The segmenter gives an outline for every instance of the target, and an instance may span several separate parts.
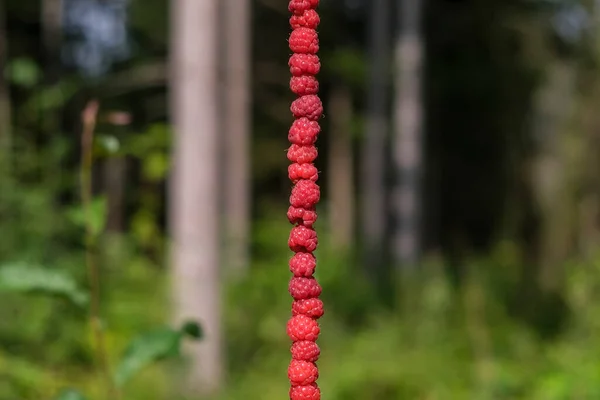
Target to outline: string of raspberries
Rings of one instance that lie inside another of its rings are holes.
[[[316,342],[321,329],[317,321],[324,313],[323,304],[319,297],[322,289],[313,276],[316,266],[316,260],[313,254],[318,244],[317,234],[313,227],[317,217],[316,206],[320,198],[320,190],[317,184],[318,172],[313,163],[317,156],[316,141],[321,129],[318,122],[323,112],[322,103],[318,96],[319,84],[315,77],[320,71],[320,61],[318,56],[319,42],[316,30],[320,20],[316,10],[320,0],[290,0],[288,9],[292,13],[290,24],[293,30],[289,38],[289,46],[293,54],[289,61],[291,74],[290,89],[298,96],[291,106],[291,111],[295,119],[289,131],[288,139],[291,143],[288,153],[288,159],[292,162],[288,169],[289,177],[293,184],[287,216],[293,225],[288,242],[290,248],[295,254],[291,259],[289,265],[293,275],[289,284],[289,291],[294,300],[292,306],[292,316],[287,325],[287,333],[293,342],[291,349],[292,359],[288,369],[288,376],[291,383],[290,400],[320,400],[321,392],[316,382],[319,375],[316,363],[320,354],[320,350]]]

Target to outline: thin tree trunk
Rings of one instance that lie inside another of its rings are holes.
[[[576,67],[562,61],[556,61],[548,67],[548,79],[538,96],[536,107],[536,124],[534,132],[538,144],[537,153],[533,165],[531,181],[533,186],[535,198],[541,218],[539,265],[540,265],[540,284],[545,291],[557,289],[561,279],[560,267],[572,248],[576,218],[576,200],[574,196],[580,171],[578,157],[573,155],[580,154],[580,141],[569,125],[573,120],[573,115],[576,99],[575,87],[576,77]]]
[[[12,123],[11,118],[11,107],[9,83],[7,81],[4,74],[0,72],[0,167],[1,165],[0,173],[6,173],[5,169],[10,163],[9,159],[11,151],[12,142],[11,127]],[[8,50],[7,29],[6,24],[7,20],[5,4],[5,0],[0,0],[0,71],[4,71],[8,60]]]
[[[63,14],[63,4],[62,0],[42,0],[41,5],[41,15],[42,39],[45,59],[46,81],[52,83],[58,79],[61,64],[60,59],[63,26],[62,22]]]
[[[336,248],[342,251],[347,249],[351,246],[354,236],[354,197],[352,136],[350,130],[352,121],[352,101],[351,94],[348,88],[342,85],[338,85],[332,91],[329,105],[331,125],[329,162],[329,213],[330,217],[329,226],[332,244]]]
[[[384,240],[386,231],[385,170],[386,140],[389,128],[388,95],[390,52],[390,26],[389,20],[390,0],[371,0],[369,29],[370,66],[368,96],[368,115],[361,162],[361,224],[364,235],[362,239],[364,244],[365,264],[370,273],[372,269],[379,270],[383,266]]]
[[[250,137],[251,133],[250,61],[251,57],[251,6],[249,0],[222,0],[224,15],[225,52],[224,56],[225,86],[224,112],[222,116],[225,151],[224,206],[226,248],[224,264],[231,274],[240,277],[248,269],[250,261],[249,246],[251,211]]]
[[[395,263],[400,266],[413,267],[419,262],[421,247],[421,197],[423,175],[423,123],[422,76],[424,47],[421,26],[422,0],[400,0],[399,14],[400,31],[397,38],[395,51],[397,74],[394,113],[394,130],[393,161],[396,174],[392,196],[393,205],[397,220],[393,235],[393,255]]]
[[[189,370],[185,384],[186,391],[191,395],[212,394],[222,387],[223,369],[219,243],[218,167],[217,58],[218,0],[172,0],[172,115],[175,129],[172,178],[170,194],[170,220],[173,243],[172,251],[174,314],[177,322],[192,318],[202,324],[206,336],[201,342],[187,345],[186,351],[189,361]]]
[[[124,157],[110,157],[103,163],[103,175],[104,181],[103,185],[107,194],[108,208],[107,231],[112,232],[123,232],[125,215],[125,192],[127,159]]]

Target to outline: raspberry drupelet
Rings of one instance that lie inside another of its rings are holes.
[[[320,22],[320,18],[316,10],[320,0],[290,0],[288,9],[292,15],[289,22],[292,29],[289,39],[289,47],[293,53],[289,60],[289,64],[291,76],[290,89],[297,97],[291,105],[290,110],[295,119],[289,131],[288,138],[291,145],[286,156],[292,162],[288,169],[288,174],[293,186],[290,196],[290,205],[287,215],[289,222],[294,225],[289,236],[288,245],[295,254],[290,261],[289,266],[293,276],[289,283],[289,292],[293,299],[292,316],[287,325],[287,333],[293,343],[291,348],[292,360],[288,369],[288,375],[291,385],[289,395],[291,400],[320,400],[321,392],[316,382],[319,375],[316,363],[321,353],[316,341],[321,331],[317,321],[324,313],[323,302],[319,299],[321,287],[313,276],[316,266],[316,260],[313,254],[318,245],[317,234],[313,226],[317,219],[316,206],[320,199],[320,190],[317,183],[318,171],[313,163],[317,156],[316,142],[321,129],[318,122],[323,113],[323,104],[318,96],[319,84],[315,76],[321,70],[321,62],[317,54],[319,47],[319,41],[316,29]]]

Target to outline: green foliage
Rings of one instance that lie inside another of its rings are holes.
[[[68,390],[63,390],[56,398],[55,400],[86,400],[86,397],[84,396],[79,392],[73,389],[66,389]]]
[[[4,266],[0,266],[0,292],[33,293],[42,293],[48,295],[58,296],[66,298],[74,304],[81,307],[86,306],[89,300],[88,294],[79,288],[75,280],[63,271],[57,270],[52,270],[45,268],[16,263]]]
[[[192,322],[187,322],[178,330],[174,330],[170,328],[162,328],[141,334],[132,341],[125,351],[115,373],[115,381],[118,387],[124,386],[133,376],[144,368],[158,361],[179,356],[182,340],[187,336],[191,337],[195,339],[200,339],[202,335],[200,326]]]
[[[86,215],[86,210],[81,206],[74,207],[68,212],[68,216],[73,223],[83,228],[84,228],[89,224],[91,229],[91,233],[95,238],[105,229],[107,213],[108,212],[107,205],[107,199],[103,196],[99,196],[92,200],[90,207],[90,215]]]

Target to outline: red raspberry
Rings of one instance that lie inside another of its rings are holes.
[[[292,92],[300,96],[312,94],[317,94],[319,91],[319,84],[317,80],[314,76],[307,75],[305,76],[292,77],[290,81],[290,88]]]
[[[294,100],[290,108],[293,115],[297,118],[306,117],[307,119],[317,121],[322,115],[323,111],[323,107],[322,103],[320,99],[317,95],[306,95]]]
[[[319,41],[317,32],[313,29],[301,27],[293,30],[290,36],[289,41],[289,47],[293,53],[312,54],[316,54],[319,49]]]
[[[292,341],[316,341],[320,333],[320,329],[317,321],[306,316],[302,315],[292,317],[287,324],[287,333]]]
[[[298,341],[293,344],[291,348],[292,358],[298,360],[302,360],[312,362],[316,362],[320,355],[320,348],[315,342],[311,341]]]
[[[312,276],[316,268],[316,259],[314,255],[310,253],[305,253],[299,252],[292,257],[289,262],[290,270],[295,276],[301,276],[308,277]]]
[[[289,11],[295,14],[301,14],[310,9],[314,9],[318,7],[320,0],[290,0],[288,7]]]
[[[293,315],[305,315],[317,319],[323,316],[324,312],[324,306],[322,300],[315,297],[313,298],[309,298],[297,300],[293,302],[292,307],[292,311]]]
[[[289,60],[289,65],[291,74],[295,76],[308,75],[317,75],[320,71],[321,66],[320,61],[318,56],[313,54],[293,54]]]
[[[302,208],[298,208],[290,206],[287,213],[287,216],[290,223],[293,224],[303,225],[309,228],[313,226],[317,219],[317,215],[316,211],[311,209],[307,210]]]
[[[300,163],[311,163],[317,158],[318,152],[315,146],[301,146],[296,144],[292,144],[288,150],[287,156],[290,161]]]
[[[321,286],[318,283],[315,278],[299,277],[293,277],[289,283],[289,292],[294,299],[298,300],[316,298],[321,294],[322,290]]]
[[[317,234],[315,230],[304,226],[297,226],[292,229],[289,236],[288,245],[291,250],[295,252],[313,252],[318,246],[318,241]]]
[[[320,188],[314,181],[310,180],[299,180],[293,188],[291,193],[290,200],[290,204],[295,207],[310,209],[314,207],[318,203],[320,199]],[[309,169],[307,173],[312,173]]]
[[[321,400],[321,394],[320,390],[316,384],[313,384],[308,386],[292,386],[289,393],[290,397],[290,400]]]
[[[293,163],[288,166],[288,175],[290,179],[293,183],[298,183],[303,180],[306,180],[314,182],[318,180],[318,171],[316,167],[312,164],[303,164]]]
[[[290,26],[294,29],[298,28],[303,27],[314,29],[316,29],[320,22],[320,18],[317,12],[313,8],[308,10],[304,11],[301,15],[295,14],[290,18]]]
[[[297,386],[304,386],[312,384],[318,379],[318,371],[317,367],[314,363],[306,361],[298,360],[292,360],[288,368],[288,377],[292,385]]]
[[[310,120],[307,118],[300,118],[295,120],[290,128],[288,135],[288,139],[291,143],[301,145],[313,145],[316,141],[321,129],[320,125],[315,121]]]

